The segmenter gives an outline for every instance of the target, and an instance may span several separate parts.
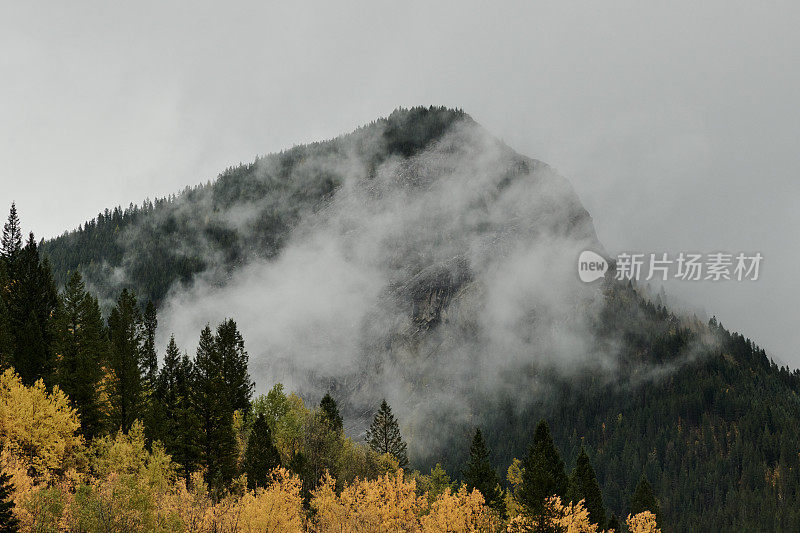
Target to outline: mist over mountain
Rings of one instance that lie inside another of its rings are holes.
[[[461,111],[442,108],[403,109],[331,141],[303,145],[226,170],[215,181],[164,199],[110,211],[43,246],[61,283],[77,268],[106,305],[126,286],[158,304],[160,345],[173,333],[180,347],[192,353],[201,328],[232,316],[246,338],[251,373],[261,393],[278,381],[316,400],[329,390],[339,399],[348,433],[359,437],[378,402],[385,397],[397,411],[413,460],[420,464],[443,457],[450,471],[458,472],[463,456],[453,448],[481,425],[500,465],[520,456],[539,417],[550,419],[555,438],[570,461],[584,445],[593,456],[608,505],[620,511],[643,470],[656,486],[667,521],[680,531],[752,523],[756,504],[780,526],[797,519],[798,475],[800,377],[774,365],[756,345],[716,324],[671,312],[660,299],[633,285],[607,280],[582,284],[576,273],[577,256],[585,249],[603,252],[588,214],[567,181],[545,163],[517,154]]]
[[[413,397],[405,387],[425,374],[443,399],[462,400],[452,389],[467,384],[487,392],[520,387],[506,382],[532,363],[573,370],[576,365],[610,365],[609,354],[593,350],[583,311],[596,305],[597,289],[580,283],[574,273],[575,260],[582,249],[601,250],[590,218],[567,182],[544,163],[518,155],[461,112],[441,108],[398,110],[387,118],[328,142],[298,147],[225,172],[214,184],[187,191],[177,197],[112,215],[47,244],[47,251],[59,275],[81,267],[89,284],[109,300],[126,285],[160,304],[162,346],[173,332],[181,345],[189,347],[204,324],[234,315],[249,340],[252,372],[262,388],[278,380],[293,388],[327,388],[335,381],[350,384],[349,399],[364,394],[366,404],[375,401],[365,384],[369,382],[401,404]],[[75,253],[91,254],[91,248],[75,246],[113,226],[110,246],[86,262]]]

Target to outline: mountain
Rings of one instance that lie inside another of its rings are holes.
[[[360,436],[374,406],[386,397],[397,412],[413,463],[421,468],[442,460],[451,473],[461,470],[474,427],[480,426],[499,469],[522,457],[538,419],[546,417],[569,466],[583,445],[592,459],[608,509],[621,516],[627,512],[630,495],[644,471],[660,500],[665,530],[785,530],[800,524],[800,374],[776,367],[754,343],[716,323],[676,314],[642,288],[608,278],[591,284],[580,283],[574,268],[581,250],[602,251],[589,215],[568,182],[545,163],[517,154],[461,111],[442,108],[406,108],[331,141],[303,145],[224,171],[215,181],[154,202],[106,211],[92,221],[43,245],[57,280],[63,283],[71,270],[81,269],[89,286],[108,303],[126,286],[158,305],[161,338],[173,333],[190,352],[202,326],[230,315],[237,319],[247,340],[252,372],[262,392],[278,380],[318,398],[328,390],[338,398],[349,434]]]
[[[190,283],[194,275],[211,269],[218,270],[222,276],[255,257],[268,259],[277,256],[292,232],[307,215],[324,209],[349,177],[357,177],[368,182],[380,167],[406,160],[438,141],[455,124],[477,130],[505,159],[501,179],[511,180],[514,176],[548,168],[544,163],[520,156],[487,135],[464,111],[442,108],[415,108],[408,110],[399,110],[351,133],[329,141],[297,146],[287,151],[258,158],[252,163],[229,168],[212,183],[187,188],[180,194],[123,208],[107,209],[75,230],[46,242],[43,249],[49,256],[57,281],[63,284],[69,272],[78,268],[101,295],[113,299],[122,286],[133,287],[141,297],[160,303],[174,283]],[[594,233],[588,215],[574,195],[569,200],[575,225],[584,224],[587,232]],[[406,185],[422,187],[426,184],[409,164],[404,169]]]

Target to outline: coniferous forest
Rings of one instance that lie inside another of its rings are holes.
[[[12,204],[2,241],[3,306],[0,390],[3,470],[0,476],[0,525],[3,531],[185,531],[398,530],[409,531],[546,530],[597,531],[608,526],[597,480],[584,450],[570,478],[546,421],[540,420],[523,460],[515,459],[502,480],[479,428],[471,442],[464,442],[465,468],[451,477],[438,463],[428,474],[411,469],[399,423],[385,399],[377,409],[363,444],[346,437],[336,400],[328,393],[315,407],[276,383],[268,393],[254,398],[244,340],[232,318],[200,332],[195,355],[190,358],[171,338],[159,366],[154,341],[158,320],[152,301],[143,305],[132,292],[123,289],[105,321],[95,296],[88,292],[79,272],[72,273],[62,291],[57,291],[47,260],[41,257],[32,234],[23,247],[18,213]],[[654,531],[657,505],[644,477],[633,498],[628,522],[635,531]]]
[[[755,343],[711,320],[676,313],[645,288],[608,277],[602,284],[602,308],[591,325],[596,344],[614,343],[620,356],[613,379],[588,371],[567,375],[542,368],[549,394],[523,390],[498,399],[501,407],[471,416],[472,423],[443,426],[431,421],[425,434],[404,435],[405,421],[386,399],[373,402],[364,432],[349,432],[346,389],[331,386],[321,398],[252,379],[247,343],[233,316],[196,332],[196,343],[181,347],[174,338],[159,348],[159,310],[170,288],[207,269],[208,246],[222,259],[222,277],[254,255],[274,259],[304,212],[323,209],[342,177],[321,171],[288,181],[294,167],[312,156],[336,152],[353,142],[370,172],[392,157],[408,157],[441,136],[456,121],[472,121],[459,110],[417,108],[399,111],[381,122],[385,141],[378,150],[362,141],[371,126],[334,141],[299,147],[270,158],[268,180],[260,163],[226,170],[213,184],[187,190],[180,196],[106,212],[72,232],[44,243],[27,234],[13,203],[3,229],[0,262],[0,433],[2,444],[0,483],[0,531],[771,531],[796,529],[800,516],[800,372],[777,366]],[[256,200],[265,202],[243,234],[232,233],[214,217],[219,208]],[[435,456],[410,453],[412,440],[437,444]],[[123,266],[129,276],[123,280],[103,274]],[[509,168],[508,179],[527,169]],[[642,369],[669,369],[656,375]]]

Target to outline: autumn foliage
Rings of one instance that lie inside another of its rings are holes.
[[[481,493],[453,483],[439,465],[427,476],[405,473],[391,457],[378,456],[376,465],[358,470],[374,473],[365,478],[344,468],[338,469],[347,479],[337,481],[326,468],[314,489],[304,493],[304,481],[290,470],[279,467],[271,471],[264,485],[249,491],[246,476],[237,477],[228,491],[222,496],[207,487],[202,471],[196,471],[186,480],[159,441],[148,442],[143,425],[135,421],[127,433],[121,431],[85,443],[79,433],[79,422],[65,395],[55,386],[49,393],[40,381],[27,388],[11,369],[0,375],[0,436],[5,444],[1,465],[13,483],[14,514],[22,531],[141,532],[364,532],[450,533],[553,530],[568,533],[598,533],[598,526],[591,524],[584,503],[564,503],[557,495],[546,500],[547,513],[538,517],[528,515],[511,490],[506,496],[511,518],[504,518],[486,504]],[[628,529],[635,533],[658,533],[654,514],[645,512],[627,518]],[[286,423],[277,434],[280,452],[285,456],[291,455],[299,428]],[[361,448],[339,433],[342,458],[358,465]],[[509,471],[509,481],[514,488],[519,484],[520,464],[517,460]],[[303,412],[302,400],[289,395],[286,411]]]

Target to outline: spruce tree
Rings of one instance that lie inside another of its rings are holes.
[[[14,487],[11,481],[11,476],[4,471],[0,471],[0,533],[16,533],[19,529],[19,520],[14,516],[13,509],[15,505],[12,497],[13,495]]]
[[[158,371],[158,364],[157,355],[155,347],[155,338],[157,326],[157,316],[155,307],[152,301],[148,301],[143,314],[143,334],[142,357],[142,362],[146,380],[150,387],[154,387]]]
[[[522,482],[519,491],[520,500],[530,514],[542,518],[545,510],[544,503],[546,498],[553,496],[565,497],[568,481],[563,461],[553,441],[548,425],[545,420],[541,420],[536,427],[533,440],[523,464]]]
[[[505,515],[505,504],[499,478],[489,459],[489,452],[480,429],[476,429],[470,448],[468,461],[463,473],[464,481],[469,491],[476,489],[483,495],[486,504],[501,515]]]
[[[177,387],[177,381],[181,363],[181,354],[175,340],[174,335],[171,335],[164,357],[164,361],[162,366],[155,381],[154,396],[168,408],[175,405],[176,401]]]
[[[255,420],[246,444],[243,466],[243,470],[247,475],[248,488],[253,489],[266,486],[269,481],[269,473],[280,465],[280,455],[272,440],[271,432],[267,418],[264,414],[259,414]]]
[[[406,443],[403,442],[398,423],[392,413],[391,409],[385,399],[381,403],[380,408],[366,434],[366,439],[371,449],[380,454],[388,453],[395,457],[398,461],[399,466],[403,468],[407,467],[408,463]]]
[[[35,238],[31,232],[24,248],[19,251],[13,260],[6,260],[6,268],[10,267],[9,284],[4,295],[9,321],[8,327],[13,337],[13,351],[10,361],[24,383],[29,386],[42,377],[49,385],[53,370],[52,339],[52,318],[57,305],[58,295],[47,260],[41,260]]]
[[[141,354],[143,413],[143,419],[146,436],[150,441],[158,440],[164,443],[164,432],[168,430],[165,422],[163,410],[164,405],[156,396],[155,389],[159,374],[158,358],[155,346],[155,341],[157,326],[157,316],[155,307],[152,301],[148,301],[142,313],[142,341]]]
[[[6,287],[9,287],[8,279],[5,270],[5,266],[2,260],[0,260],[0,372],[13,365],[12,359],[14,351],[14,340],[11,329],[8,308],[6,304]]]
[[[112,373],[112,379],[109,395],[111,406],[111,421],[113,428],[127,432],[135,420],[144,418],[145,387],[143,371],[143,349],[144,335],[142,317],[134,294],[123,288],[116,305],[108,317],[108,329],[110,342],[109,359],[109,366]]]
[[[338,409],[337,403],[328,392],[327,392],[320,402],[320,408],[325,418],[333,430],[338,432],[343,430],[343,421]]]
[[[15,290],[14,282],[17,278],[17,270],[18,259],[22,246],[21,227],[15,204],[12,202],[7,222],[3,225],[2,241],[0,241],[0,368],[6,368],[14,365],[14,360],[16,341],[13,328],[19,324],[12,324],[13,318],[12,313],[13,307],[12,303]]]
[[[181,472],[184,478],[188,479],[201,463],[202,455],[203,430],[194,401],[195,373],[192,360],[184,353],[179,362],[175,376],[174,411],[170,416],[172,424],[168,429],[167,436],[164,443],[174,461],[181,466]]]
[[[164,362],[157,376],[151,403],[155,418],[152,425],[152,439],[161,441],[166,451],[179,466],[181,476],[187,479],[199,466],[201,451],[200,444],[203,440],[200,422],[192,398],[193,386],[193,364],[186,354],[181,353],[172,335],[165,352]]]
[[[225,361],[216,343],[210,327],[206,326],[202,331],[195,361],[195,404],[202,428],[201,460],[206,469],[206,480],[213,490],[216,496],[220,495],[228,485],[236,473],[237,446],[233,424],[234,400],[230,394],[229,384],[225,378]]]
[[[0,257],[6,265],[8,275],[14,280],[16,271],[14,270],[15,262],[22,248],[22,236],[20,222],[15,204],[12,202],[8,218],[3,227],[2,241],[0,244]]]
[[[97,300],[86,291],[80,274],[76,271],[71,276],[60,298],[54,321],[54,348],[58,356],[55,366],[54,380],[67,395],[79,414],[81,425],[80,431],[88,440],[101,433],[103,426],[103,407],[100,403],[99,389],[103,376],[102,366],[107,357],[108,344],[100,310]]]
[[[167,440],[174,432],[176,423],[175,414],[177,406],[176,394],[177,390],[176,381],[181,359],[181,354],[172,335],[165,352],[164,361],[153,382],[148,411],[150,420],[148,427],[149,431],[148,436],[153,440],[159,440],[164,444],[167,453],[172,453],[167,444]]]
[[[631,498],[630,509],[630,513],[634,515],[644,511],[651,511],[656,517],[658,522],[660,518],[660,507],[653,493],[652,488],[644,472],[639,481]]]
[[[584,448],[582,447],[576,462],[576,466],[570,476],[566,498],[569,501],[576,503],[581,500],[584,500],[584,505],[588,512],[591,523],[596,524],[601,528],[605,525],[605,509],[603,504],[602,495],[594,470]]]
[[[235,321],[228,318],[217,327],[215,339],[215,349],[219,356],[221,364],[221,371],[224,379],[226,391],[232,410],[238,410],[246,416],[250,413],[250,404],[254,386],[248,371],[248,355],[245,349],[243,337],[237,328]]]

